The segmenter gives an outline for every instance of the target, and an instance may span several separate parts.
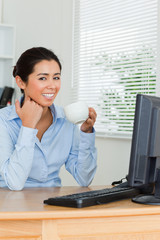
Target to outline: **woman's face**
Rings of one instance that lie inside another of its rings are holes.
[[[44,107],[47,106],[51,106],[59,91],[61,86],[61,73],[60,68],[57,62],[53,60],[47,61],[49,60],[42,60],[42,61],[38,63],[35,65],[33,73],[29,75],[27,84],[25,83],[24,82],[24,87],[23,89],[25,94],[25,98],[28,96],[33,100],[39,104]]]

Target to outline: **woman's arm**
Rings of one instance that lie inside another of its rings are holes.
[[[6,125],[1,119],[0,121],[1,128],[0,135],[0,153],[1,151],[0,158],[0,174],[4,180],[7,186],[12,190],[19,190],[23,189],[25,183],[27,178],[28,178],[29,173],[32,166],[35,142],[37,131],[38,130],[30,128],[24,127],[22,126],[19,133],[18,138],[16,143],[14,143],[9,133],[9,126],[8,129]]]
[[[11,190],[21,190],[24,186],[27,179],[32,166],[33,157],[36,138],[37,132],[36,125],[41,117],[43,109],[42,107],[28,97],[21,108],[18,100],[16,100],[15,106],[16,112],[21,120],[22,124],[20,131],[19,130],[18,137],[17,142],[14,142],[12,138],[11,133],[9,133],[9,120],[8,122],[4,120],[0,120],[1,129],[0,136],[0,152],[3,152],[0,156],[0,173],[6,184]]]
[[[80,186],[88,186],[91,182],[92,181],[96,171],[97,165],[97,151],[95,147],[95,132],[93,128],[93,133],[85,133],[81,131],[79,133],[79,130],[77,126],[75,126],[74,130],[72,146],[68,159],[66,163],[66,168],[73,176]]]

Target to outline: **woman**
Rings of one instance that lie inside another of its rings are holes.
[[[61,181],[59,175],[60,168],[64,164],[67,169],[81,186],[88,186],[91,182],[94,176],[96,169],[96,150],[94,145],[95,137],[95,132],[93,126],[96,119],[96,113],[93,108],[89,108],[89,118],[82,124],[81,129],[67,120],[62,107],[55,106],[53,102],[59,92],[61,84],[61,65],[56,55],[51,51],[45,48],[38,47],[29,49],[22,54],[16,64],[13,71],[13,75],[19,88],[21,89],[23,96],[20,101],[16,100],[15,105],[4,108],[0,110],[0,124],[1,128],[0,135],[0,187],[7,187],[12,190],[20,190],[26,187],[48,187],[61,186]]]

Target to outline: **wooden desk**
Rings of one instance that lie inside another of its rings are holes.
[[[151,206],[135,204],[129,200],[124,200],[103,205],[79,209],[51,206],[43,204],[43,200],[56,195],[62,195],[68,193],[72,193],[84,191],[89,189],[93,190],[101,187],[80,188],[82,187],[65,187],[61,188],[38,188],[26,189],[22,191],[12,191],[5,189],[0,189],[0,240],[4,239],[11,240],[56,240],[117,240],[160,240],[160,206]]]

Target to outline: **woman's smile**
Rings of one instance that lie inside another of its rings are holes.
[[[54,98],[54,94],[50,93],[45,93],[47,94],[42,94],[45,98],[53,100],[52,99]]]

